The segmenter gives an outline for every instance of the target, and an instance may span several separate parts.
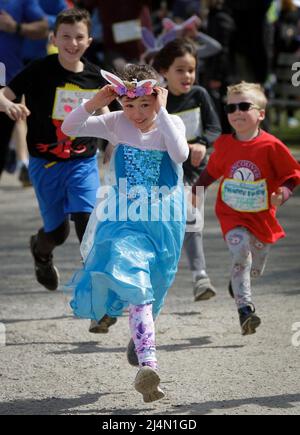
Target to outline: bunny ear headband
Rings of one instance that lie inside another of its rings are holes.
[[[146,49],[147,49],[146,54],[159,52],[162,48],[177,37],[177,31],[172,29],[166,33],[156,38],[154,34],[147,28],[143,27],[142,30],[142,41]]]
[[[180,32],[184,30],[186,30],[193,29],[198,27],[200,23],[200,18],[196,15],[194,15],[184,22],[180,24],[177,24],[170,19],[166,18],[163,21],[163,25],[164,29],[168,32],[173,31]]]
[[[132,99],[144,96],[151,95],[154,91],[154,87],[158,84],[156,80],[144,80],[139,82],[135,80],[131,82],[125,82],[113,74],[104,70],[101,70],[101,74],[110,84],[114,86],[116,92],[120,97],[125,96]]]
[[[163,20],[164,33],[156,38],[154,34],[148,29],[144,27],[142,29],[142,39],[143,43],[147,50],[146,54],[152,53],[154,54],[158,52],[166,45],[170,42],[177,38],[184,30],[190,30],[197,29],[200,23],[200,19],[196,14],[181,24],[177,24],[170,19],[167,18]]]

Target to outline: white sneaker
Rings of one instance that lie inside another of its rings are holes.
[[[208,300],[216,296],[216,291],[208,277],[204,278],[200,278],[194,285],[194,300],[195,302]]]

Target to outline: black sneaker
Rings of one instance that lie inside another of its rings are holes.
[[[117,321],[117,318],[114,318],[107,315],[106,315],[98,322],[92,319],[89,330],[90,333],[99,334],[107,333],[109,332],[109,328],[114,325]]]
[[[232,282],[230,281],[228,288],[229,293],[231,297],[231,298],[235,299],[235,298],[232,286]]]
[[[31,181],[29,176],[28,169],[25,165],[22,165],[19,175],[19,180],[23,186],[24,188],[29,187],[33,186],[32,185]]]
[[[53,256],[51,255],[46,259],[37,256],[35,252],[36,243],[37,239],[37,235],[30,237],[30,247],[32,255],[34,259],[35,267],[35,272],[37,281],[47,289],[47,290],[54,291],[58,289],[60,279],[58,270],[53,264]]]
[[[255,334],[256,333],[256,329],[260,326],[261,322],[261,320],[255,313],[255,308],[253,304],[243,307],[238,310],[239,314],[240,322],[242,330],[242,334],[243,336]]]
[[[135,346],[133,339],[131,339],[128,344],[126,354],[128,363],[132,366],[137,367],[139,366],[139,363],[136,351]]]

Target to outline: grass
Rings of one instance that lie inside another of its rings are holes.
[[[271,126],[270,133],[277,137],[290,147],[297,148],[300,152],[300,125],[296,128],[292,128],[288,127],[287,122],[287,117],[286,113],[282,113],[280,124],[279,126],[275,124],[275,113],[273,108],[271,111]],[[300,111],[298,111],[295,116],[300,122]]]

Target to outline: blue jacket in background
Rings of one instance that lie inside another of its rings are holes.
[[[48,39],[36,40],[31,40],[28,39],[24,40],[22,58],[23,60],[27,61],[45,57],[47,54],[47,49]],[[67,9],[67,5],[65,0],[38,0],[39,5],[44,12],[45,16],[48,21],[50,30],[53,30],[57,15],[63,10]]]
[[[23,68],[22,53],[24,39],[18,35],[0,31],[0,62],[4,63],[6,70],[6,84]],[[37,0],[0,0],[0,11],[4,11],[11,15],[17,23],[27,23],[37,21],[44,20],[45,14],[39,5]]]

